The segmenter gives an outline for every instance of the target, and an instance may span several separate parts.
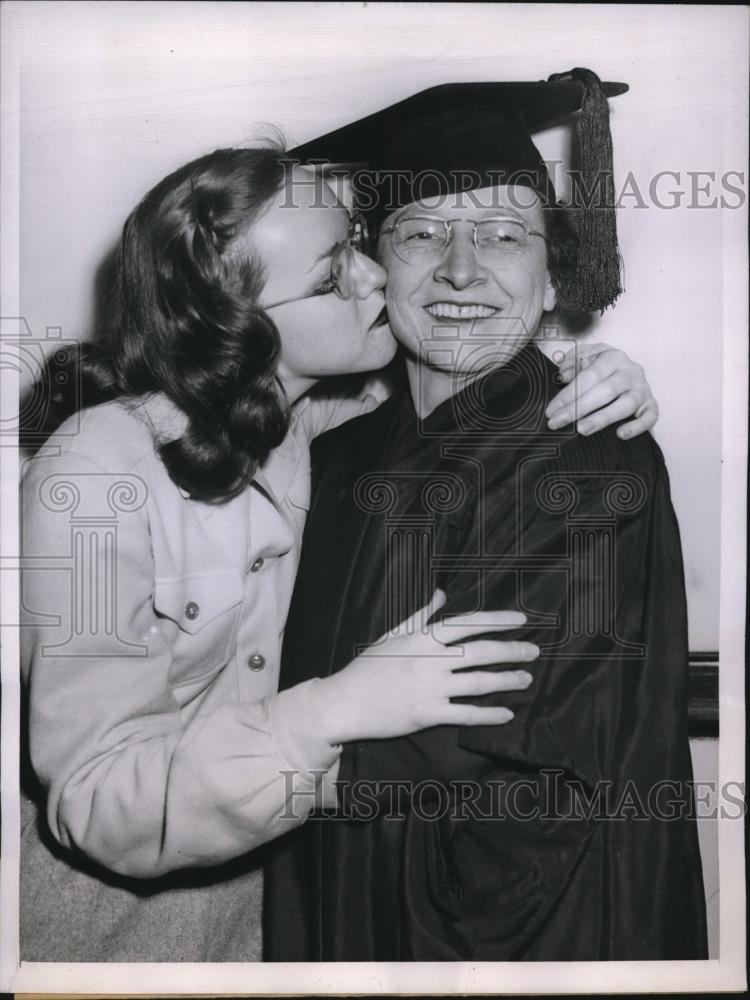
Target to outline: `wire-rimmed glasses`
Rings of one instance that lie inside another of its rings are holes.
[[[347,235],[333,251],[329,276],[312,291],[262,306],[265,311],[293,302],[334,293],[342,299],[349,299],[353,295],[355,287],[354,275],[356,262],[355,253],[367,253],[368,245],[368,229],[364,216],[358,212],[352,212],[349,217],[349,227]]]
[[[467,223],[473,225],[472,237],[474,248],[490,259],[494,267],[503,268],[512,267],[527,257],[531,251],[531,238],[536,237],[547,239],[543,233],[532,229],[519,220],[506,216],[500,216],[478,220],[466,219],[446,219],[426,215],[401,217],[394,225],[381,229],[380,236],[392,234],[392,246],[397,256],[406,263],[416,263],[438,259],[445,253],[453,238],[453,226],[457,223]]]

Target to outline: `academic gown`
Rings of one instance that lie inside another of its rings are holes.
[[[623,443],[611,428],[592,437],[547,429],[543,409],[557,390],[554,367],[531,345],[507,365],[473,383],[419,421],[406,389],[378,409],[321,437],[313,447],[314,495],[285,637],[280,686],[342,670],[360,650],[426,603],[437,585],[448,593],[441,615],[484,610],[523,610],[528,624],[497,638],[522,638],[540,645],[541,657],[526,667],[535,677],[528,690],[466,700],[508,706],[516,716],[505,726],[442,726],[397,739],[362,741],[345,745],[339,777],[339,809],[322,813],[277,843],[266,873],[266,958],[273,961],[608,960],[705,959],[706,955],[704,892],[692,797],[686,698],[687,644],[685,591],[679,536],[662,454],[649,434]]]

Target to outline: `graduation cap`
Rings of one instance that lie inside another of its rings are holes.
[[[627,92],[627,84],[601,82],[594,72],[580,68],[551,76],[548,81],[525,83],[457,83],[432,87],[384,109],[290,150],[289,157],[307,163],[365,164],[367,169],[354,172],[355,189],[372,194],[380,218],[418,199],[515,182],[535,189],[547,205],[556,205],[556,196],[546,167],[531,135],[580,109],[580,166],[577,213],[578,245],[576,278],[570,294],[588,311],[603,310],[621,294],[620,261],[616,231],[608,98]]]

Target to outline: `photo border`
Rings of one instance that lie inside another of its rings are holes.
[[[272,964],[114,963],[98,964],[18,963],[19,723],[18,630],[12,626],[2,625],[2,838],[0,920],[3,930],[0,946],[1,989],[18,993],[124,993],[135,996],[159,993],[215,996],[219,994],[266,995],[281,993],[445,994],[513,993],[656,993],[737,991],[746,987],[744,823],[719,818],[721,952],[718,960],[689,962],[501,963]],[[712,726],[720,707],[719,782],[744,779],[744,676],[738,668],[745,658],[747,407],[747,205],[740,211],[727,213],[724,235],[723,325],[724,335],[723,384],[721,635],[718,654],[692,654],[691,673],[694,694],[690,726]],[[0,261],[2,316],[19,316],[19,62],[13,25],[14,3],[7,3],[3,11],[1,208],[3,227]],[[0,446],[0,468],[3,516],[0,522],[0,623],[18,621],[17,494],[18,448]],[[2,367],[3,420],[18,406],[18,373]],[[746,163],[747,115],[744,134],[727,135],[727,156]],[[718,701],[713,693],[713,656],[732,668],[718,673]],[[737,254],[737,245],[745,246],[744,256]]]

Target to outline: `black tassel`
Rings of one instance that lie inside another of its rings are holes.
[[[563,74],[556,74],[549,78],[549,82],[575,80],[584,86],[580,122],[581,186],[573,202],[577,209],[579,244],[576,274],[570,296],[586,311],[603,311],[615,302],[621,293],[621,258],[617,241],[612,143],[609,122],[609,106],[598,76],[589,69],[577,68]]]

